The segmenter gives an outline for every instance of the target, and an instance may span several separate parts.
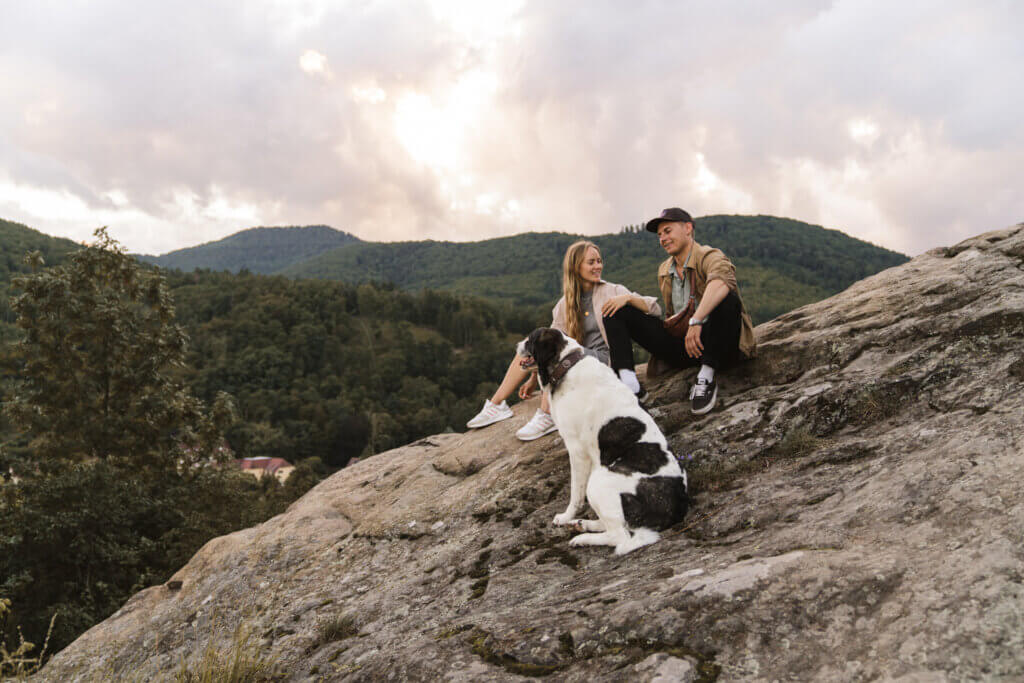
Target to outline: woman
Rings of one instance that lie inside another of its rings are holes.
[[[610,364],[610,352],[603,319],[614,314],[624,306],[629,305],[651,315],[661,315],[661,310],[656,299],[635,294],[623,286],[606,282],[601,279],[603,263],[599,249],[592,242],[581,240],[569,246],[563,261],[563,295],[554,307],[552,326],[578,341],[586,353],[606,364]],[[536,375],[521,369],[518,358],[514,358],[503,380],[492,397],[486,401],[483,409],[467,423],[467,428],[480,428],[510,417],[514,414],[505,402],[518,385],[520,398],[525,399],[531,395],[537,383]],[[523,441],[534,440],[557,429],[551,417],[546,395],[542,395],[541,405],[529,422],[516,432],[516,436]],[[642,391],[632,366],[618,370],[619,377],[635,394],[640,395]]]

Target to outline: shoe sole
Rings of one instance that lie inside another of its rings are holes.
[[[711,411],[714,407],[716,403],[717,399],[717,386],[716,386],[713,393],[708,405],[701,409],[695,409],[691,408],[692,414],[698,415],[702,415],[707,413]]]
[[[519,440],[527,442],[530,441],[535,440],[553,432],[557,431],[557,427],[552,427],[539,434],[526,437],[521,436],[517,433],[516,435]]]
[[[510,413],[508,414],[500,415],[486,421],[476,424],[467,423],[467,429],[476,429],[488,426],[497,422],[513,417],[514,413]]]

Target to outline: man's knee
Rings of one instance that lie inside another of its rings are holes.
[[[739,297],[735,291],[730,290],[719,306],[723,312],[730,316],[734,316],[739,317],[741,314],[742,306]]]

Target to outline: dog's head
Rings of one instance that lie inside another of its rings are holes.
[[[521,367],[525,370],[537,370],[542,386],[550,384],[550,369],[559,359],[571,340],[558,330],[551,328],[537,328],[529,336],[518,344],[516,350],[519,357]]]

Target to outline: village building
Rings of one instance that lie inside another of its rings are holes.
[[[235,462],[243,471],[247,472],[260,479],[265,475],[270,475],[276,477],[282,484],[288,477],[294,469],[294,466],[286,460],[279,458],[274,458],[266,456],[252,457],[235,460]]]

